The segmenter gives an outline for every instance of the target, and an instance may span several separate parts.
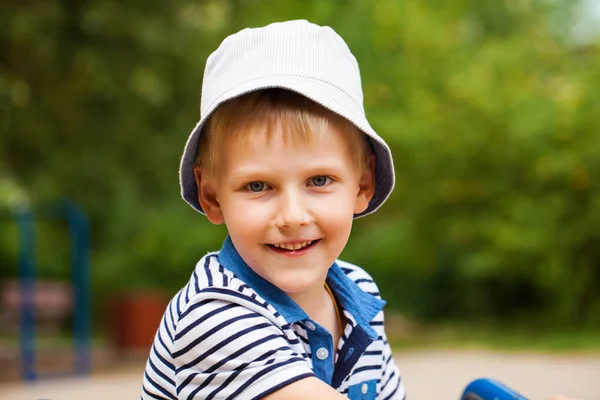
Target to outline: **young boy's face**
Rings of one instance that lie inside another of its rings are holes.
[[[205,181],[197,174],[200,191],[200,202],[209,219],[214,223],[225,223],[236,249],[248,265],[259,275],[292,296],[308,292],[322,286],[329,268],[345,247],[351,231],[353,215],[366,209],[374,189],[372,168],[358,166],[345,132],[333,124],[322,133],[312,134],[307,143],[299,145],[293,140],[285,140],[280,128],[274,128],[269,141],[265,132],[257,128],[249,132],[250,137],[235,139],[218,149],[219,166],[214,176]]]

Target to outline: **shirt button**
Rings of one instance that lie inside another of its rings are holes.
[[[368,385],[365,383],[364,383],[361,388],[362,395],[363,394],[367,394],[368,390]]]
[[[314,331],[316,328],[314,324],[310,321],[307,321],[305,324],[306,328],[307,328],[312,331]]]
[[[322,347],[318,349],[316,353],[317,358],[321,360],[324,360],[328,357],[329,353],[327,349],[323,347]]]

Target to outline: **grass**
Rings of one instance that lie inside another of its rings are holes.
[[[408,333],[400,334],[393,330],[388,330],[388,337],[393,348],[398,351],[405,351],[435,349],[481,349],[501,351],[558,353],[587,353],[600,355],[600,331],[569,331],[564,329],[554,330],[536,330],[520,328],[500,328],[489,326],[471,326],[452,323],[426,326],[420,326],[410,329]],[[61,334],[56,335],[41,335],[36,338],[36,346],[41,349],[46,348],[70,348],[73,344],[72,336]],[[0,339],[0,347],[9,348],[19,348],[19,338],[15,335],[9,335],[1,334]],[[91,339],[92,346],[110,346],[108,339],[96,332]]]
[[[431,349],[484,349],[502,351],[560,353],[571,353],[600,354],[600,331],[541,330],[537,331],[516,328],[499,330],[498,328],[486,327],[475,328],[471,326],[451,325],[441,325],[422,328],[410,335],[390,336],[390,342],[394,349],[400,351]]]
[[[35,341],[35,346],[40,349],[49,348],[49,349],[66,348],[71,348],[74,344],[74,337],[64,334],[49,335],[47,334],[41,334],[36,336]],[[0,334],[0,347],[11,348],[18,348],[20,345],[20,339],[17,335]],[[91,336],[90,342],[92,346],[101,345],[106,345],[106,340],[98,335]]]

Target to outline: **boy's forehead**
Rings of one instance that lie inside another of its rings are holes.
[[[317,169],[338,170],[355,169],[356,163],[353,146],[345,138],[349,136],[339,130],[332,128],[321,132],[309,131],[305,137],[299,138],[288,130],[282,129],[265,130],[257,127],[233,138],[227,143],[223,143],[217,151],[216,161],[222,168],[217,168],[221,174],[245,176],[249,174],[258,173],[275,172],[284,174]]]
[[[280,145],[284,147],[297,148],[303,148],[308,147],[324,140],[334,132],[340,132],[342,141],[350,144],[350,134],[345,127],[335,121],[330,121],[319,123],[307,124],[309,123],[302,124],[295,120],[282,118],[277,120],[257,122],[239,127],[234,131],[228,133],[227,140],[221,142],[226,148],[231,146],[251,148],[264,148],[267,146],[276,146]]]

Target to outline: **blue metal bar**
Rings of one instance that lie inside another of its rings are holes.
[[[75,355],[74,374],[88,374],[91,370],[91,353],[90,349],[91,323],[91,292],[89,264],[90,250],[90,231],[89,222],[84,212],[74,204],[65,204],[64,213],[69,225],[71,240],[71,272],[74,285],[74,343]]]
[[[91,370],[91,293],[89,260],[90,254],[90,227],[88,219],[84,211],[74,203],[68,202],[62,202],[49,209],[45,208],[42,215],[66,220],[69,226],[71,258],[71,278],[73,286],[73,319],[75,360],[72,371],[63,373],[44,374],[43,377],[62,376],[66,374],[88,374]],[[35,258],[36,252],[35,229],[35,217],[32,211],[25,207],[21,207],[16,213],[19,231],[20,306],[21,304],[20,323],[21,374],[24,380],[33,381],[41,377],[36,370],[36,330],[35,311],[36,269]]]
[[[20,283],[20,303],[21,307],[20,320],[20,330],[21,372],[22,376],[25,380],[32,381],[36,380],[35,363],[35,279],[36,274],[35,259],[35,236],[34,217],[31,211],[25,207],[21,207],[16,211],[19,234],[19,261]]]

